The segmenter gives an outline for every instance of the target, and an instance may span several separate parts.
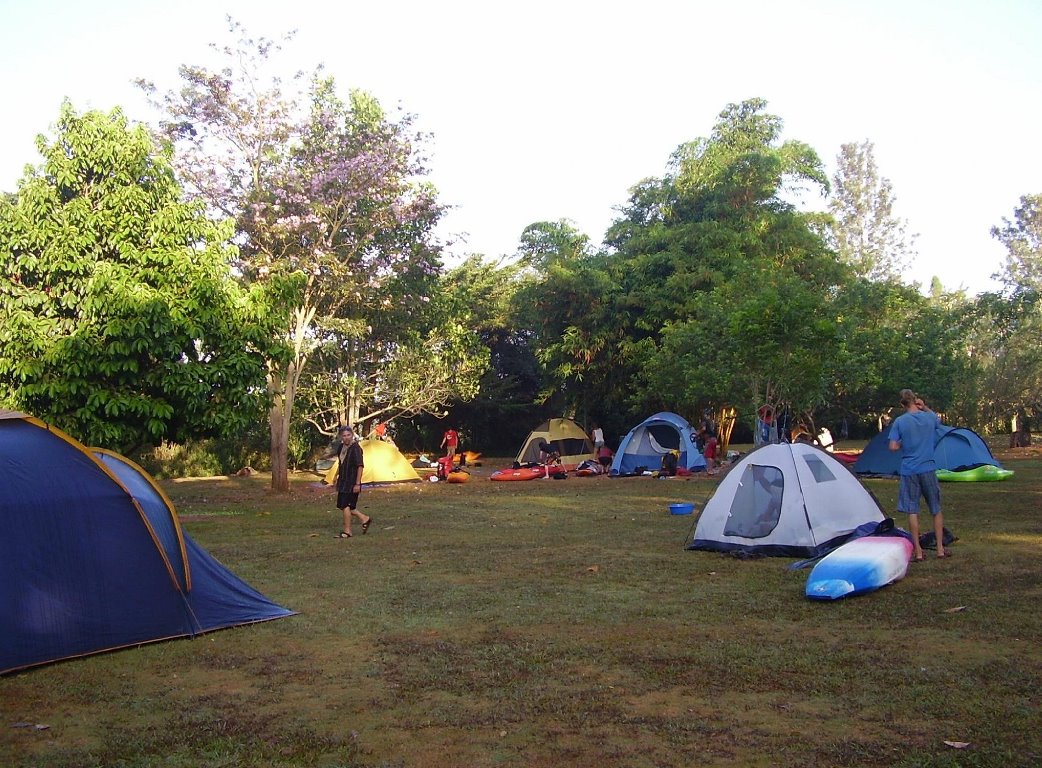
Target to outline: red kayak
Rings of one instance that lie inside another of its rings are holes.
[[[543,464],[538,466],[504,469],[495,471],[490,475],[489,479],[495,481],[525,481],[546,477],[546,468]]]

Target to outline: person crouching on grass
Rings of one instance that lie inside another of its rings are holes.
[[[901,451],[900,480],[897,511],[908,514],[910,532],[912,536],[915,561],[922,561],[924,557],[919,538],[919,514],[920,497],[925,499],[933,520],[938,558],[944,558],[950,554],[943,546],[943,519],[940,487],[936,475],[936,464],[934,459],[935,431],[940,422],[939,417],[926,406],[925,402],[909,389],[903,389],[901,393],[901,404],[907,409],[892,424],[889,435],[889,450]]]
[[[361,488],[361,482],[364,465],[364,458],[362,448],[354,439],[353,429],[346,426],[339,429],[341,445],[338,451],[339,465],[337,476],[337,507],[343,514],[343,529],[336,537],[345,539],[352,537],[352,516],[357,517],[362,524],[362,534],[367,533],[372,521],[372,517],[363,515],[356,509]]]

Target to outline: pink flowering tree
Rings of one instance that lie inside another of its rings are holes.
[[[308,93],[284,92],[282,80],[268,73],[276,42],[242,38],[234,48],[217,49],[231,63],[218,73],[202,67],[181,67],[182,89],[156,100],[168,117],[162,127],[176,146],[184,180],[216,212],[236,218],[238,254],[233,267],[246,283],[265,287],[268,311],[283,316],[281,353],[270,357],[267,374],[273,491],[288,490],[288,442],[297,402],[303,417],[325,432],[337,425],[437,409],[451,399],[472,397],[486,362],[476,338],[447,314],[437,290],[441,247],[433,231],[443,212],[432,186],[425,182],[426,169],[419,149],[425,137],[414,133],[409,115],[391,121],[373,97],[355,90],[345,102],[338,97],[332,79],[313,76]],[[141,83],[154,96],[153,85]]]

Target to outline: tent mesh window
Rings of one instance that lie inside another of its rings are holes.
[[[724,535],[748,538],[762,538],[769,535],[778,524],[782,507],[782,499],[784,487],[784,479],[782,471],[777,467],[749,464],[745,468],[731,505],[724,531]]]
[[[820,458],[816,456],[806,455],[804,459],[814,478],[818,483],[835,481],[836,477],[832,472]]]
[[[653,448],[659,453],[663,453],[673,450],[678,450],[681,448],[679,440],[680,436],[676,428],[671,425],[664,425],[656,424],[647,428]]]
[[[567,456],[580,455],[586,453],[590,453],[591,449],[586,440],[582,438],[568,438],[549,441],[562,456]]]

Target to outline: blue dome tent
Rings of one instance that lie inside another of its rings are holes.
[[[635,475],[644,470],[657,470],[661,467],[663,456],[671,451],[679,451],[678,467],[693,472],[706,470],[706,461],[697,448],[695,429],[682,417],[672,412],[660,412],[646,419],[632,429],[621,441],[610,469],[611,476]]]
[[[171,502],[142,468],[115,453],[89,449],[56,428],[24,414],[0,410],[0,594],[0,673],[69,658],[288,616],[294,612],[277,605],[229,571],[184,533]]]
[[[935,446],[934,457],[937,469],[956,471],[975,468],[986,464],[1001,467],[982,438],[975,432],[967,428],[942,425],[935,431]],[[851,468],[855,474],[871,477],[898,477],[901,460],[901,451],[889,451],[889,427],[871,439]]]

